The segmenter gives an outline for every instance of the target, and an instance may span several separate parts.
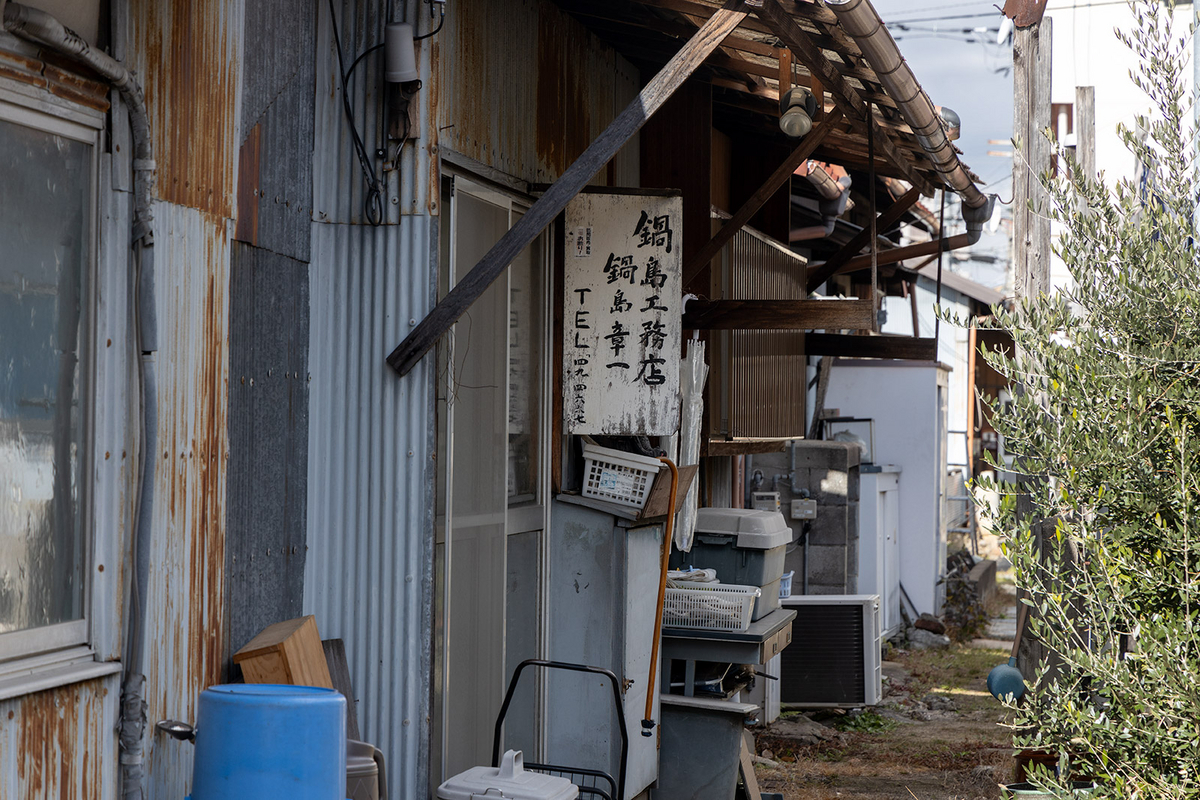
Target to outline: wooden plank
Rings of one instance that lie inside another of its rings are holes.
[[[826,136],[842,119],[841,112],[835,110],[814,130],[807,135],[787,159],[779,166],[709,242],[701,250],[685,268],[683,278],[685,287],[700,272],[767,201],[792,175],[797,167],[811,156]]]
[[[946,252],[970,245],[970,235],[964,233],[949,237],[943,237],[929,241],[883,251],[878,254],[878,265],[892,264],[905,260],[935,254],[940,250]],[[871,256],[867,254],[850,259],[836,270],[835,274],[843,274],[871,268]]]
[[[813,291],[830,277],[834,275],[839,267],[857,254],[870,243],[871,230],[869,226],[864,228],[824,263],[809,266],[807,282],[808,291]],[[891,207],[879,218],[876,226],[877,230],[885,231],[898,222],[909,209],[918,202],[921,196],[920,190],[914,187],[893,203]]]
[[[784,452],[790,439],[735,439],[733,440],[709,440],[703,455],[708,457],[748,455]]]
[[[664,466],[658,473],[647,497],[646,502],[638,516],[638,520],[643,520],[667,516],[668,510],[671,478],[669,469]],[[677,466],[679,475],[676,499],[675,514],[682,509],[688,491],[698,472],[699,465]]]
[[[507,267],[553,220],[566,205],[627,142],[746,16],[741,0],[730,0],[724,8],[714,13],[705,24],[594,141],[555,183],[454,287],[388,356],[387,363],[402,376],[412,370],[449,329],[504,271]]]
[[[937,340],[933,338],[919,338],[887,335],[875,336],[864,336],[814,333],[807,335],[805,344],[806,354],[812,356],[821,356],[932,361],[937,358]]]
[[[848,118],[861,120],[865,125],[875,126],[878,145],[884,156],[903,171],[909,182],[925,191],[931,189],[927,180],[919,174],[912,160],[898,149],[885,132],[880,129],[863,96],[848,83],[840,71],[821,51],[809,36],[779,4],[778,0],[764,0],[761,8],[756,9],[757,16],[769,25],[775,33],[829,90],[835,103]]]
[[[870,300],[719,300],[715,301],[693,300],[688,305],[683,320],[683,328],[693,330],[790,330],[843,329],[856,330],[869,329],[873,326],[874,311]]]
[[[343,639],[328,639],[321,642],[329,671],[334,688],[346,698],[346,724],[347,738],[356,741],[361,741],[361,737],[357,717],[357,707]]]
[[[761,800],[762,796],[754,769],[753,760],[753,735],[747,730],[743,730],[739,758],[739,763],[746,797],[755,800]]]

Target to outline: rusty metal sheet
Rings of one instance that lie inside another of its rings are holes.
[[[1003,11],[1006,16],[1012,19],[1017,27],[1024,28],[1040,23],[1046,10],[1047,0],[1006,0]]]
[[[234,212],[235,172],[238,154],[237,135],[243,4],[237,0],[130,0],[128,14],[131,27],[128,62],[143,82],[158,173],[157,192],[162,200],[231,218]]]
[[[441,145],[528,182],[553,182],[625,106],[615,100],[630,98],[629,85],[639,88],[636,71],[580,23],[547,0],[510,1],[488,0],[457,5],[447,18],[438,59],[438,127]]]
[[[145,661],[149,718],[193,720],[199,691],[221,681],[224,656],[226,473],[228,454],[228,307],[230,222],[190,208],[160,202],[155,206],[159,349],[157,357],[158,397],[158,446],[153,456],[158,460],[151,550]],[[165,737],[149,736],[149,777],[157,797],[184,797],[191,774],[191,749]]]
[[[119,706],[119,676],[112,675],[0,702],[0,798],[55,798],[59,800],[110,800],[116,796],[118,759],[116,737]]]

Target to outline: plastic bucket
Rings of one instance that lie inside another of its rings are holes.
[[[345,698],[334,690],[315,687],[261,684],[234,684],[209,687],[199,695],[191,800],[237,800],[253,797],[299,800],[345,800],[346,774]]]

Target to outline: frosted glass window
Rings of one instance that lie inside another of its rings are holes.
[[[0,296],[0,634],[78,620],[84,616],[84,523],[81,496],[85,422],[83,355],[87,352],[86,305],[91,248],[92,144],[0,118]]]

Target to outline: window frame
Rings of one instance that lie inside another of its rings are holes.
[[[87,253],[84,292],[80,293],[82,346],[79,355],[81,412],[78,460],[80,495],[78,513],[82,527],[81,573],[82,577],[81,619],[0,634],[0,698],[21,694],[95,675],[98,666],[90,646],[95,639],[94,619],[101,582],[96,580],[97,532],[96,515],[97,475],[95,458],[98,438],[97,411],[100,384],[98,370],[100,251],[101,164],[105,142],[104,115],[53,97],[30,96],[22,86],[0,81],[0,120],[88,144],[91,148]],[[99,674],[116,671],[120,664],[111,664]]]

